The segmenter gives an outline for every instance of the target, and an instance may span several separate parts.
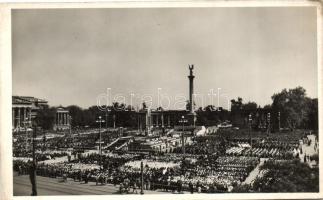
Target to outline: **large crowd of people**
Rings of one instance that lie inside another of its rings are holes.
[[[37,175],[55,178],[60,177],[65,181],[69,179],[86,183],[91,182],[98,184],[112,184],[120,186],[119,192],[132,192],[137,193],[142,184],[145,190],[161,190],[180,193],[184,191],[195,192],[230,192],[236,186],[244,182],[251,172],[259,163],[261,158],[267,158],[285,160],[290,160],[298,157],[302,150],[301,143],[308,144],[314,143],[317,149],[317,141],[308,140],[305,133],[285,134],[276,134],[252,133],[252,144],[249,136],[233,131],[225,135],[215,135],[194,139],[192,144],[185,146],[186,155],[181,155],[183,149],[179,148],[170,153],[140,153],[136,152],[118,153],[104,153],[100,155],[97,151],[93,153],[85,153],[89,149],[95,149],[99,135],[95,129],[87,132],[81,131],[72,135],[68,135],[40,140],[36,145]],[[14,140],[14,169],[19,175],[28,174],[31,164],[31,151],[26,151],[26,141],[21,138]],[[69,158],[55,162],[40,162],[65,156]],[[107,132],[101,139],[107,144],[111,138]],[[114,134],[119,134],[116,129]],[[143,161],[143,169],[140,168]],[[143,183],[140,182],[143,176]]]

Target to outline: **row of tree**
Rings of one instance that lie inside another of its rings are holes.
[[[269,124],[271,129],[277,130],[279,128],[287,128],[292,130],[298,128],[318,130],[318,99],[314,97],[314,99],[307,97],[305,89],[301,87],[295,87],[297,88],[286,90],[288,89],[284,89],[280,92],[273,95],[272,98],[273,103],[270,105],[266,105],[262,108],[254,102],[249,102],[244,104],[242,98],[238,98],[238,100],[231,100],[231,119],[234,124],[240,126],[248,126],[250,122],[253,128],[267,128]]]

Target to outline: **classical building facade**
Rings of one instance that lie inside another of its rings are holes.
[[[19,131],[21,130],[32,126],[32,121],[36,115],[37,114],[37,110],[41,109],[45,106],[48,106],[47,101],[42,99],[37,98],[28,96],[12,96],[12,128],[14,132]]]
[[[59,107],[56,109],[55,122],[53,129],[56,131],[66,130],[71,128],[71,118],[69,114],[69,111],[63,107]]]

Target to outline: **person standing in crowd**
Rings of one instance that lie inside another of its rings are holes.
[[[133,186],[133,193],[138,194],[137,187],[137,185],[136,181],[134,181]]]
[[[18,167],[18,176],[22,175],[22,168],[20,164]]]
[[[108,178],[108,174],[106,172],[104,175],[104,185],[107,185]]]
[[[147,180],[147,190],[151,190],[151,182],[149,177]]]
[[[73,178],[74,182],[76,182],[77,176],[77,172],[75,171],[74,170],[72,176],[73,174]]]
[[[119,192],[121,195],[123,192],[123,183],[120,183]]]
[[[128,193],[129,189],[130,180],[127,178],[124,180],[124,188],[127,193]]]
[[[79,182],[82,182],[82,178],[83,174],[81,169],[79,172]]]
[[[62,174],[63,177],[63,181],[66,182],[67,182],[67,173],[63,172],[63,176]]]
[[[195,193],[194,192],[194,188],[192,182],[190,180],[189,185],[189,189],[191,194]]]
[[[182,181],[180,180],[178,180],[178,193],[182,193]]]
[[[166,191],[167,193],[170,188],[171,186],[171,180],[169,175],[167,178],[167,182]]]
[[[199,180],[196,185],[197,191],[199,193],[201,193],[201,185]]]

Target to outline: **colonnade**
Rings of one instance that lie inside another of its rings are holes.
[[[67,112],[57,112],[56,115],[56,125],[69,125],[69,113]]]
[[[14,129],[17,128],[23,127],[27,127],[31,126],[31,122],[32,108],[29,106],[20,106],[18,107],[12,107],[12,126]]]

